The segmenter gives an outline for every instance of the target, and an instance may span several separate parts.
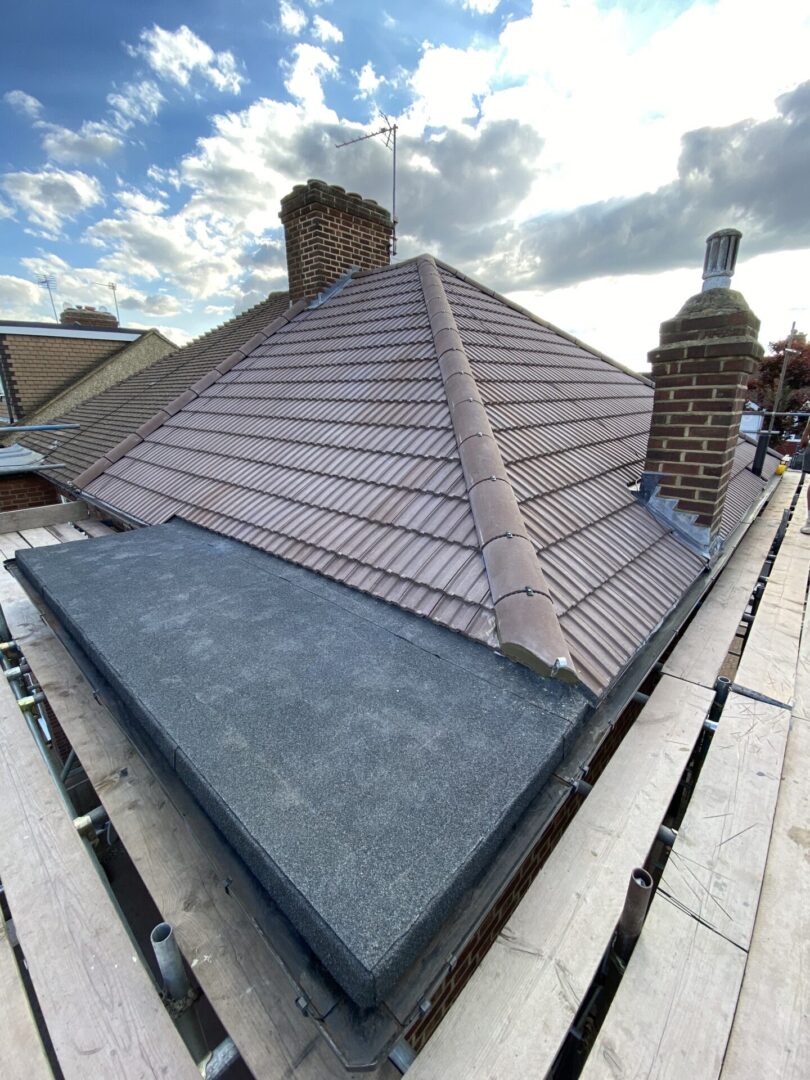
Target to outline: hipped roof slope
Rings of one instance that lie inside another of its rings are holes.
[[[358,276],[324,304],[303,311],[203,389],[89,483],[88,493],[149,524],[179,517],[261,548],[429,618],[542,669],[558,659],[564,676],[575,672],[596,696],[605,693],[706,565],[641,506],[630,489],[643,467],[652,401],[652,387],[645,381],[445,266],[427,257]],[[749,479],[730,500],[727,527],[733,528],[753,498]]]
[[[288,307],[288,294],[278,291],[248,310],[164,357],[149,367],[123,380],[56,418],[53,422],[80,423],[79,429],[57,432],[31,432],[21,436],[20,442],[44,455],[47,463],[61,463],[67,467],[51,474],[56,483],[71,483],[94,462],[185,390],[192,383],[246,342],[259,330]]]

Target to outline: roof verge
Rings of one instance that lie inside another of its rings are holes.
[[[571,684],[579,680],[533,545],[526,532],[525,524],[460,337],[435,261],[429,255],[417,259],[419,274],[476,530],[485,565],[496,616],[500,648],[504,654],[543,675],[556,677]]]
[[[244,344],[173,400],[160,409],[132,433],[103,455],[74,479],[73,484],[78,490],[88,485],[100,476],[113,464],[166,422],[170,418],[248,356],[257,347],[293,319],[308,306],[304,300],[297,302],[253,336]]]

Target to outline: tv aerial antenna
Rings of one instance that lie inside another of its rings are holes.
[[[374,138],[383,137],[386,148],[391,149],[393,157],[392,182],[392,219],[393,225],[391,247],[392,256],[396,256],[397,250],[397,239],[396,228],[397,224],[396,205],[396,199],[397,179],[396,175],[397,159],[397,137],[398,125],[392,122],[386,114],[380,111],[380,116],[383,122],[382,126],[374,131],[339,144],[335,144],[336,148],[342,148]]]
[[[110,289],[112,293],[116,312],[116,318],[120,324],[120,316],[119,307],[117,299],[117,284],[113,282],[99,283],[101,282],[95,282],[92,284]]]
[[[56,278],[52,276],[47,276],[37,281],[37,284],[41,287],[47,289],[53,311],[55,323],[59,321],[53,294],[53,290],[56,286]]]

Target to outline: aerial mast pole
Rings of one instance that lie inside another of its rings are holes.
[[[393,161],[392,198],[392,220],[393,224],[391,244],[391,253],[393,258],[397,252],[397,234],[396,229],[398,221],[396,213],[396,199],[397,137],[398,125],[391,122],[388,116],[381,111],[380,115],[384,123],[378,130],[339,144],[335,144],[336,148],[342,148],[380,136],[384,136],[386,148],[392,149]]]
[[[53,311],[55,322],[59,322],[52,290],[56,284],[55,278],[49,276],[38,281],[38,285],[47,289]]]

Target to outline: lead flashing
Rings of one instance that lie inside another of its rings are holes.
[[[499,643],[502,653],[542,675],[556,677],[573,684],[579,681],[535,551],[526,533],[525,524],[494,435],[434,259],[424,255],[417,260],[418,270],[476,531],[483,557],[495,611]]]

